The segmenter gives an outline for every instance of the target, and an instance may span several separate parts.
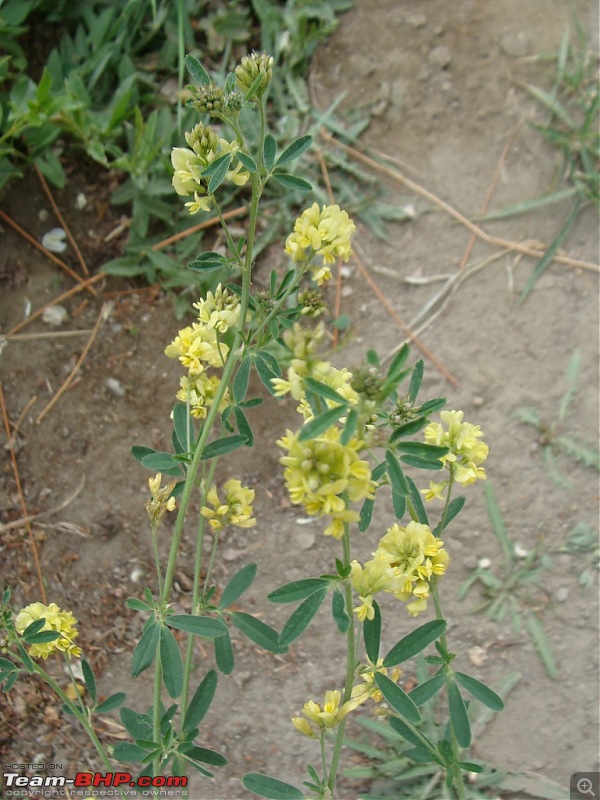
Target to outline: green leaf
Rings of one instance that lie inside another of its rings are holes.
[[[408,694],[417,706],[421,706],[439,692],[439,690],[446,684],[446,675],[443,673],[439,673],[428,680],[420,684]]]
[[[257,164],[251,156],[245,153],[238,151],[235,155],[245,168],[251,173],[256,173],[258,170]]]
[[[422,442],[412,441],[401,441],[396,443],[396,448],[402,452],[410,454],[428,460],[434,461],[446,455],[450,450],[446,447],[437,446],[426,444]]]
[[[363,634],[367,656],[373,664],[377,664],[379,655],[381,632],[381,613],[377,602],[373,599],[373,606],[375,614],[374,618],[370,621],[367,617],[363,622]]]
[[[430,460],[411,455],[404,455],[400,458],[402,462],[414,467],[421,469],[425,469],[435,471],[439,471],[443,469],[443,463],[438,460]]]
[[[215,670],[211,669],[206,674],[204,678],[197,688],[190,702],[185,714],[182,729],[185,734],[198,726],[206,714],[211,704],[215,694],[218,682],[218,676]]]
[[[351,620],[346,610],[344,596],[338,587],[335,588],[332,594],[332,617],[338,629],[342,634],[346,633],[351,622]]]
[[[297,139],[290,144],[279,157],[276,162],[275,166],[279,167],[288,162],[298,158],[307,150],[312,146],[312,135],[305,135]]]
[[[189,412],[189,408],[186,403],[181,403],[177,402],[173,409],[172,416],[175,434],[183,452],[187,452],[191,450],[194,442],[195,434],[193,422],[192,418]]]
[[[189,54],[185,58],[185,65],[194,82],[199,86],[205,86],[211,83],[210,77],[197,58]]]
[[[153,621],[148,626],[145,630],[133,653],[132,660],[132,676],[136,677],[153,663],[159,642],[160,632],[160,628],[159,624]]]
[[[307,181],[290,174],[284,173],[273,173],[272,176],[274,180],[285,188],[302,192],[309,192],[313,190],[313,186]]]
[[[142,601],[136,598],[128,598],[126,602],[127,607],[139,611],[152,611],[153,607]]]
[[[354,407],[349,411],[340,439],[340,443],[345,446],[349,443],[356,432],[359,418],[358,412]]]
[[[43,644],[51,642],[56,640],[60,637],[60,633],[56,631],[44,631],[37,633],[26,636],[23,633],[23,640],[28,644]]]
[[[287,647],[280,644],[278,634],[275,630],[265,623],[249,614],[241,612],[231,612],[231,618],[237,628],[251,640],[269,652],[280,653],[287,652]]]
[[[251,366],[251,361],[250,357],[245,357],[240,364],[236,373],[233,383],[233,397],[235,402],[239,403],[244,400],[248,387],[250,370]]]
[[[459,683],[477,699],[493,711],[499,711],[503,709],[505,704],[502,698],[494,691],[489,687],[480,681],[462,672],[454,672],[455,676]]]
[[[148,752],[145,749],[135,744],[128,742],[116,742],[113,747],[113,756],[118,763],[137,762],[141,762]]]
[[[201,459],[205,460],[234,451],[247,442],[247,437],[244,435],[237,434],[235,435],[223,437],[208,444],[205,446]]]
[[[344,414],[348,407],[348,402],[330,409],[329,409],[303,425],[298,436],[298,441],[306,441],[314,438],[328,429]]]
[[[419,490],[414,482],[411,478],[407,477],[407,481],[409,486],[409,494],[417,519],[415,520],[423,524],[429,525],[429,519]]]
[[[43,618],[32,621],[27,627],[26,627],[22,634],[23,639],[27,640],[30,636],[40,632],[44,627],[47,621]]]
[[[172,615],[166,618],[167,625],[176,629],[182,630],[188,633],[206,638],[215,639],[227,633],[227,628],[225,624],[222,620],[203,616],[184,614],[179,615]]]
[[[287,646],[301,635],[308,626],[319,609],[323,602],[327,593],[327,587],[324,587],[308,597],[301,603],[289,617],[282,630],[279,640],[280,644]]]
[[[377,685],[388,702],[401,716],[405,717],[408,721],[416,723],[420,721],[421,717],[419,710],[413,701],[403,689],[387,677],[381,673],[375,671],[374,676]]]
[[[212,167],[218,163],[218,164],[210,178],[207,189],[208,194],[213,194],[221,184],[225,178],[230,167],[232,158],[231,154],[228,154],[213,162]]]
[[[421,358],[414,366],[409,386],[408,399],[412,405],[415,401],[421,386],[424,373],[424,363]]]
[[[466,707],[464,700],[457,685],[453,681],[448,684],[448,698],[450,718],[457,742],[463,748],[469,747],[471,743],[471,729]]]
[[[244,96],[244,100],[247,102],[253,99],[261,85],[263,81],[263,76],[259,72],[256,76],[249,87]]]
[[[367,530],[371,522],[372,517],[374,508],[374,499],[366,499],[363,504],[362,508],[361,508],[358,526],[359,531],[363,532]]]
[[[150,469],[167,473],[170,470],[175,470],[176,474],[180,474],[181,470],[178,462],[174,461],[172,454],[167,452],[152,452],[141,459],[142,465]]]
[[[388,653],[385,657],[383,662],[385,667],[391,667],[409,659],[421,651],[431,643],[440,637],[445,630],[447,621],[435,619],[428,622],[411,632],[400,640]]]
[[[224,609],[233,603],[247,590],[254,580],[257,572],[257,563],[250,563],[239,570],[231,579],[224,590],[218,605],[219,608]]]
[[[192,261],[187,264],[187,268],[193,271],[206,273],[221,269],[225,267],[229,267],[230,263],[226,257],[219,253],[214,251],[208,251],[203,253]]]
[[[408,345],[406,342],[398,351],[390,364],[387,374],[387,378],[391,380],[397,379],[397,377],[401,372],[408,357],[410,350]]]
[[[125,701],[127,696],[125,692],[118,692],[111,695],[95,707],[95,711],[98,713],[107,713],[115,709]]]
[[[43,154],[35,156],[33,160],[45,177],[54,185],[59,188],[64,188],[66,180],[66,176],[62,166],[56,154],[49,148]]]
[[[390,717],[389,723],[393,730],[409,742],[417,747],[423,747],[423,739],[408,725],[401,719],[397,717]]]
[[[305,377],[304,382],[308,389],[319,396],[337,403],[342,404],[347,406],[348,401],[335,391],[335,390],[323,383],[310,377]]]
[[[173,698],[180,696],[183,686],[183,665],[180,650],[174,635],[167,627],[162,626],[160,632],[160,655],[164,685],[170,697]]]
[[[242,408],[236,405],[234,408],[234,413],[240,435],[244,436],[246,440],[245,442],[245,446],[252,447],[254,442],[254,435],[247,418]]]
[[[209,764],[215,766],[223,766],[228,763],[227,759],[221,754],[211,749],[195,746],[193,746],[181,751],[188,757],[200,762]]]
[[[271,365],[265,358],[263,353],[256,353],[255,366],[261,380],[261,381],[269,393],[273,395],[275,391],[271,382],[273,378],[277,378],[281,376],[272,369]]]
[[[215,652],[215,658],[218,669],[225,675],[229,675],[233,671],[235,664],[235,660],[230,636],[228,632],[222,636],[215,638],[213,641]]]
[[[399,439],[406,436],[412,435],[418,432],[427,425],[428,421],[427,417],[419,417],[419,418],[403,424],[397,427],[393,432],[389,439],[389,443],[393,444]]]
[[[263,150],[263,158],[266,170],[271,171],[275,160],[276,148],[277,147],[275,138],[271,134],[267,134],[265,138]]]
[[[309,578],[296,581],[283,585],[269,594],[267,598],[270,602],[277,603],[285,603],[294,602],[309,596],[322,589],[327,586],[329,582],[323,578]]]
[[[5,671],[12,671],[18,669],[17,665],[10,660],[2,657],[0,657],[0,670]]]
[[[305,795],[304,791],[298,789],[294,786],[271,777],[260,773],[248,773],[243,776],[242,781],[247,790],[259,796],[267,798],[271,800],[304,800]]]
[[[81,659],[81,668],[83,677],[87,688],[94,703],[95,703],[97,698],[96,681],[92,667],[86,659]]]
[[[122,723],[130,735],[137,740],[151,739],[153,729],[152,718],[149,714],[136,712],[132,708],[124,707],[118,712]]]
[[[558,670],[550,642],[537,616],[533,613],[527,613],[525,616],[525,623],[526,627],[550,677],[554,678],[558,675]]]
[[[385,456],[388,474],[393,491],[399,495],[406,497],[409,493],[409,487],[399,462],[394,453],[390,450],[386,450]]]
[[[463,507],[466,500],[466,496],[460,496],[453,499],[448,506],[448,508],[444,520],[444,528],[441,527],[442,520],[440,520],[440,524],[435,528],[435,535],[439,537],[443,529],[445,529],[454,518],[459,514]]]
[[[405,513],[407,504],[405,496],[399,495],[396,491],[392,491],[392,503],[394,512],[394,516],[399,520],[402,519]]]

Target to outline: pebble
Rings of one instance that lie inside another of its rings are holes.
[[[235,561],[240,558],[244,551],[238,549],[232,548],[227,548],[223,553],[223,559],[226,561],[231,562]]]
[[[68,313],[65,307],[60,305],[52,305],[45,309],[42,315],[42,318],[45,323],[51,327],[60,327],[68,318]]]
[[[314,533],[309,531],[303,531],[298,533],[294,538],[296,545],[302,550],[307,550],[311,548],[315,543],[316,537]]]
[[[416,28],[420,28],[424,27],[427,23],[427,18],[425,14],[415,13],[407,16],[406,21],[411,26]]]
[[[570,589],[566,587],[560,587],[556,592],[556,598],[557,602],[563,603],[567,600],[570,593]]]
[[[441,69],[446,69],[451,62],[452,58],[449,48],[444,45],[440,45],[433,48],[428,55],[428,60],[430,64]]]
[[[106,386],[109,391],[113,394],[118,397],[124,397],[126,393],[125,389],[122,384],[119,380],[115,378],[109,377],[106,381]]]

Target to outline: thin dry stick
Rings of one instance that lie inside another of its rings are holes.
[[[33,321],[41,316],[48,307],[55,305],[84,289],[106,277],[105,273],[98,273],[70,289],[47,303],[20,323],[13,327],[5,336],[5,339],[15,334]]]
[[[385,295],[365,267],[355,248],[353,252],[353,257],[359,268],[363,276],[374,292],[386,310],[399,327],[402,329],[410,340],[421,352],[453,386],[458,387],[459,383],[457,380],[426,347],[414,334],[410,328],[403,322],[387,299]]]
[[[7,335],[5,336],[0,335],[0,340],[13,341],[28,341],[42,339],[66,338],[77,337],[90,334],[92,329],[81,329],[83,330],[67,331],[51,331],[35,333]]]
[[[495,190],[503,167],[511,147],[518,132],[521,128],[523,123],[519,122],[514,128],[510,134],[499,159],[489,187],[478,216],[484,216],[487,212],[490,203]],[[472,234],[459,265],[459,270],[463,270],[467,264],[477,237],[474,232]]]
[[[450,216],[459,222],[479,238],[488,243],[507,250],[520,252],[540,259],[545,254],[543,250],[532,247],[524,243],[514,242],[497,237],[488,234],[451,206],[423,187],[407,178],[403,174],[388,168],[357,150],[340,142],[324,131],[320,132],[325,140],[334,144],[356,159],[368,165],[374,169],[390,177],[426,199],[443,210]],[[596,272],[600,272],[600,266],[564,255],[554,254],[552,259],[571,267],[584,269]]]
[[[35,520],[42,516],[52,516],[65,508],[72,503],[81,492],[85,485],[85,476],[83,476],[78,486],[73,494],[57,506],[48,510],[39,512],[38,514],[29,515],[2,525],[0,525],[0,533],[3,533],[14,528],[17,528]]]
[[[28,402],[16,421],[13,426],[12,434],[7,443],[5,447],[9,448],[13,448],[15,444],[17,435],[23,420],[25,416],[29,410],[37,400],[37,396],[33,396]]]
[[[336,280],[335,285],[336,291],[334,307],[335,319],[339,318],[341,311],[342,266],[342,261],[338,258],[336,261]],[[320,149],[317,149],[317,156],[330,203],[334,204],[334,196],[326,164]],[[336,326],[333,332],[332,341],[335,346],[338,342],[339,330]]]
[[[26,522],[27,531],[35,565],[41,600],[46,605],[46,595],[38,552],[32,529],[30,523]],[[9,446],[10,458],[23,517],[28,517],[28,512],[21,486],[19,472],[13,446]],[[2,384],[0,381],[0,404],[7,441],[10,442],[11,436],[10,426],[2,388]]]
[[[159,250],[192,234],[220,223],[219,217],[213,217],[188,229],[180,232],[157,243],[152,246],[152,250]],[[224,220],[247,214],[247,206],[242,206],[227,212],[222,215]]]
[[[97,294],[95,290],[88,282],[83,279],[76,273],[64,262],[39,243],[26,231],[13,220],[3,211],[0,208],[0,217],[32,245],[57,265],[71,277],[79,283],[85,288],[94,296]]]
[[[93,330],[76,364],[62,385],[36,419],[36,423],[40,423],[47,413],[49,412],[69,386],[78,372],[94,341],[102,324],[107,320],[110,315],[113,305],[112,303],[108,302],[103,304],[99,315]]]
[[[68,239],[74,250],[85,275],[89,276],[89,270],[75,239],[72,235],[62,215],[55,202],[47,183],[38,167],[34,162],[34,165],[38,178],[47,197],[51,205],[57,219],[66,233]]]

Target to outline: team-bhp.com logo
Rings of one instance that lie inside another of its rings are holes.
[[[30,792],[39,794],[40,790],[65,788],[74,789],[82,788],[86,790],[126,787],[133,787],[137,789],[161,789],[186,788],[188,779],[184,776],[141,776],[134,778],[130,772],[113,772],[101,773],[79,772],[72,778],[67,778],[63,776],[23,776],[16,772],[4,772],[6,797],[14,797],[25,796]]]

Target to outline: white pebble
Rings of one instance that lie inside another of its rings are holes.
[[[68,318],[68,313],[65,307],[58,305],[52,305],[45,309],[42,315],[42,318],[45,323],[51,327],[60,327]]]
[[[119,380],[115,378],[109,377],[106,381],[106,386],[109,391],[113,394],[118,397],[124,397],[126,393],[125,389],[122,384]]]

